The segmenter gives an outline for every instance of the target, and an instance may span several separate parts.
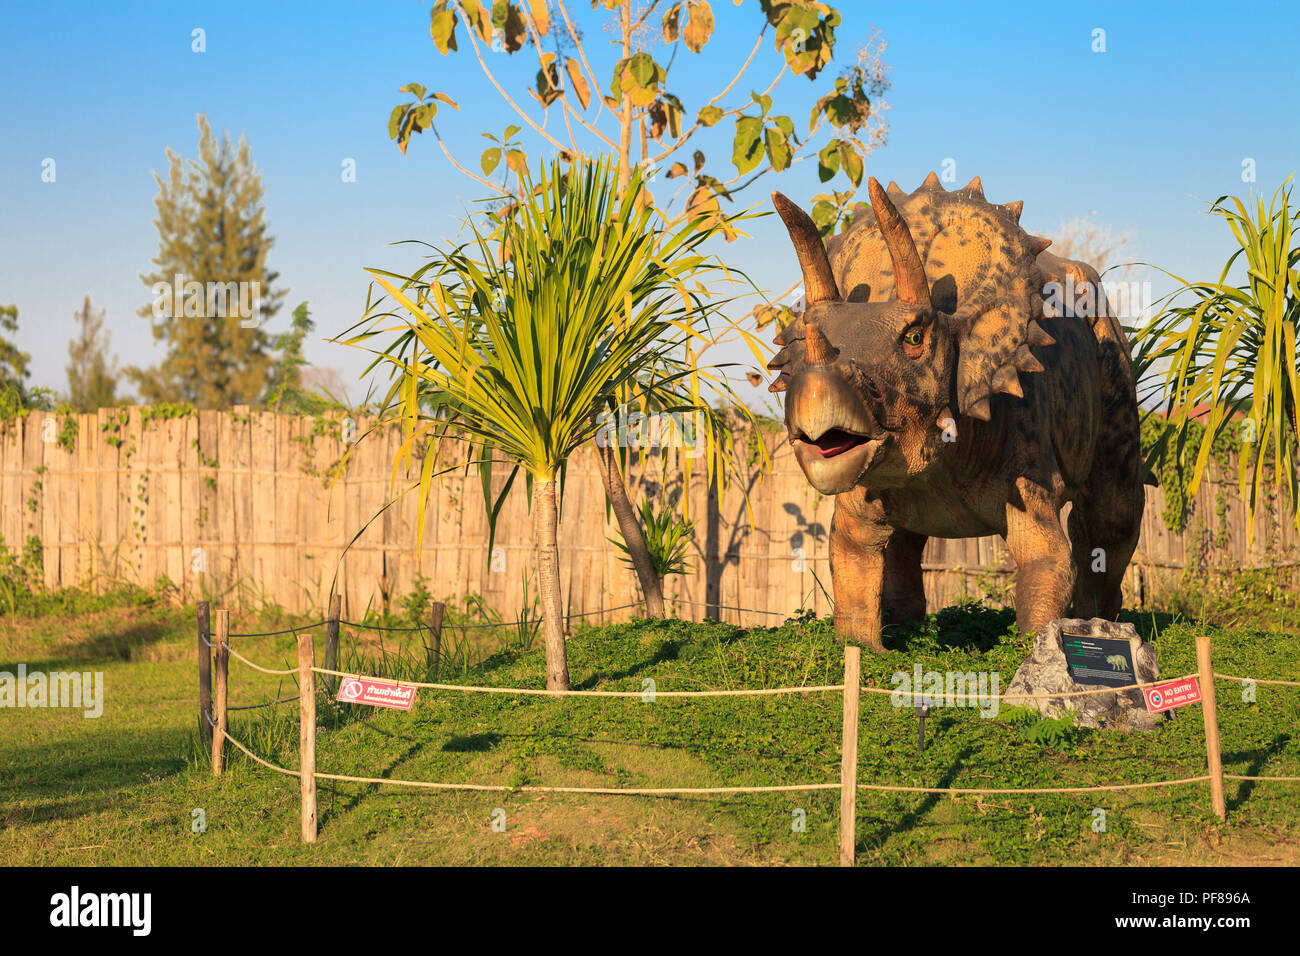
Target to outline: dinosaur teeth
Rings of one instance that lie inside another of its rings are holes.
[[[1021,345],[1016,354],[1015,359],[1015,365],[1018,370],[1026,372],[1040,372],[1044,371],[1044,367],[1031,353],[1028,345]]]

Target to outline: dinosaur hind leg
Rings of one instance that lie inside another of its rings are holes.
[[[890,623],[901,623],[925,618],[926,608],[922,563],[922,554],[927,540],[927,536],[901,529],[894,529],[885,550],[882,595],[882,610]]]
[[[1076,572],[1072,611],[1076,616],[1115,619],[1121,609],[1123,577],[1138,542],[1144,499],[1143,488],[1139,485],[1104,501],[1076,500],[1069,517],[1068,526]]]

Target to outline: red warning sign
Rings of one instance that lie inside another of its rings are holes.
[[[1201,694],[1197,678],[1193,677],[1159,684],[1144,688],[1144,695],[1149,712],[1158,713],[1201,701]]]
[[[384,707],[409,711],[412,707],[417,687],[388,681],[366,678],[345,677],[341,681],[336,699],[342,702]]]

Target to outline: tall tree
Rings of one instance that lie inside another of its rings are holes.
[[[103,329],[105,310],[92,310],[90,295],[86,295],[81,309],[73,313],[77,331],[69,343],[69,363],[66,369],[68,384],[68,404],[79,412],[92,412],[116,402],[117,377],[115,364],[108,356],[109,333]]]
[[[280,354],[280,359],[272,374],[272,380],[267,392],[266,403],[268,407],[278,410],[288,397],[302,390],[302,371],[307,362],[303,354],[303,344],[307,335],[315,328],[310,316],[308,302],[304,301],[293,310],[290,330],[276,338],[276,347]]]
[[[151,319],[154,339],[166,343],[167,354],[161,364],[151,369],[129,368],[126,373],[139,387],[143,401],[186,401],[202,407],[216,408],[259,401],[273,383],[274,340],[265,327],[280,307],[285,292],[272,288],[279,275],[266,266],[272,243],[264,216],[262,175],[252,163],[248,143],[242,136],[236,148],[227,136],[218,143],[205,116],[199,114],[199,159],[187,161],[168,147],[169,174],[166,180],[155,174],[159,189],[155,224],[161,236],[153,274],[140,276],[151,288],[154,298],[139,313]]]
[[[7,337],[5,333],[16,333],[18,326],[18,310],[16,305],[0,306],[0,406],[7,410],[22,408],[26,403],[26,392],[24,383],[29,374],[28,365],[30,361],[30,355],[19,350],[16,344]]]

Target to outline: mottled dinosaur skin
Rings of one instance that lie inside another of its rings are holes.
[[[822,244],[808,215],[776,192],[772,199],[789,230],[805,275],[806,312],[778,334],[772,391],[786,391],[786,423],[797,458],[814,488],[837,497],[830,539],[837,630],[847,639],[881,650],[882,614],[899,621],[925,615],[921,554],[928,537],[1004,536],[1016,567],[1015,597],[1019,627],[1026,634],[1068,614],[1113,618],[1120,610],[1122,577],[1137,542],[1144,501],[1136,398],[1128,345],[1092,267],[1046,253],[1047,240],[1030,237],[1019,226],[1020,203],[997,206],[985,201],[978,178],[962,190],[945,191],[934,173],[911,195],[869,181],[872,204],[858,206],[850,229]],[[1071,279],[1077,298],[1062,303],[1050,283],[1068,288]],[[1059,513],[1071,502],[1068,540]]]

